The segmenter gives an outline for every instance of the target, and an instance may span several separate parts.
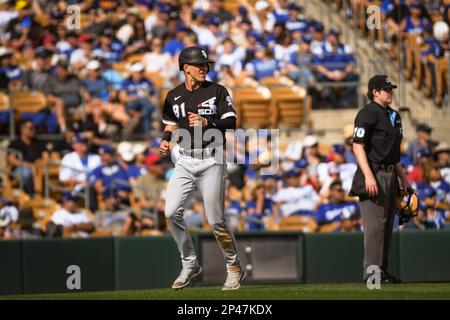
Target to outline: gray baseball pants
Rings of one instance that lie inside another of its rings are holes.
[[[206,215],[215,237],[225,257],[228,272],[238,272],[240,269],[240,263],[237,252],[236,242],[233,234],[228,227],[225,221],[224,212],[225,178],[226,170],[225,161],[221,164],[217,163],[214,157],[203,159],[192,158],[191,156],[180,155],[168,184],[165,208],[165,216],[169,220],[173,237],[176,243],[181,256],[183,268],[193,268],[199,265],[193,243],[185,222],[183,214],[186,201],[193,190],[197,187],[203,198]]]
[[[393,228],[393,224],[395,213],[395,200],[397,195],[398,185],[397,177],[395,172],[390,172],[379,170],[375,176],[378,183],[378,195],[370,199],[360,201],[361,213],[364,230],[364,242],[363,279],[366,279],[371,275],[367,273],[367,268],[372,265],[378,266],[382,271],[386,271],[388,264],[388,257]]]

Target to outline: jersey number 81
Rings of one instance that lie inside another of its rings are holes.
[[[180,105],[176,105],[178,104],[173,105],[173,111],[176,117],[179,118],[180,118],[180,110],[181,108],[181,113],[182,117],[186,117],[185,107],[185,103],[184,102]]]

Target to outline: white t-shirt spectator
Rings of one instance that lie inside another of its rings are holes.
[[[222,66],[226,65],[230,66],[231,69],[234,75],[237,76],[241,73],[242,69],[242,62],[245,57],[245,49],[241,48],[235,48],[235,50],[231,53],[223,53],[223,49],[222,47],[218,47],[217,52],[216,50],[217,54],[218,57],[215,64],[216,70],[219,71]]]
[[[51,220],[52,221],[56,224],[61,225],[65,227],[70,227],[68,226],[79,224],[90,223],[92,222],[88,216],[84,211],[80,211],[75,213],[72,213],[65,209],[66,208],[61,208],[53,213]]]
[[[0,209],[0,227],[5,227],[13,223],[18,221],[19,213],[17,208],[13,206],[4,206],[4,207]]]
[[[166,53],[161,53],[149,52],[144,55],[143,59],[143,63],[147,72],[161,72],[165,73],[168,67],[170,67],[171,62],[171,58],[170,54]]]
[[[282,216],[288,216],[298,211],[302,210],[306,210],[311,211],[315,210],[320,200],[320,197],[311,185],[307,185],[299,187],[289,187],[280,189],[273,197],[272,200],[277,203],[280,203],[280,209]]]
[[[274,56],[276,60],[286,63],[289,63],[291,55],[299,51],[299,46],[296,44],[292,44],[287,47],[285,47],[279,44],[275,44],[274,49]]]
[[[88,223],[92,223],[92,222],[88,215],[83,211],[79,211],[74,213],[68,212],[65,208],[61,208],[53,213],[52,218],[51,216],[51,221],[58,225],[62,225],[64,227],[69,227],[73,225]],[[77,236],[85,237],[89,236],[88,232],[79,231]]]
[[[330,176],[330,172],[334,171],[338,174],[340,179],[342,183],[342,186],[346,193],[350,191],[354,175],[357,169],[357,165],[353,163],[345,163],[338,166],[333,162],[327,163],[321,163],[317,166],[317,170],[319,181],[322,185],[321,194],[327,190],[333,181]]]
[[[89,62],[90,57],[86,56],[85,52],[82,48],[78,48],[73,51],[70,57],[70,64],[78,63],[87,64],[88,60]]]
[[[80,156],[75,152],[70,152],[65,155],[62,159],[61,164],[59,175],[59,181],[64,182],[72,180],[76,180],[80,182],[84,182],[87,181],[86,171],[89,173],[93,171],[96,168],[101,165],[101,160],[99,155],[93,154],[88,154],[87,159],[84,164]]]
[[[204,46],[210,48],[215,48],[218,44],[219,42],[215,35],[207,28],[205,27],[201,27],[196,25],[192,25],[192,29],[196,34],[198,38],[198,42],[200,46]]]
[[[0,38],[4,38],[5,34],[5,30],[9,22],[15,18],[19,17],[18,16],[18,11],[14,11],[10,10],[11,11],[0,11]]]

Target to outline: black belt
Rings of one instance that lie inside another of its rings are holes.
[[[376,164],[377,167],[378,165],[379,170],[382,170],[388,172],[392,172],[394,171],[396,166],[393,164]]]
[[[209,148],[201,149],[193,149],[189,150],[181,148],[180,149],[180,154],[194,158],[199,159],[201,159],[210,158],[214,156],[214,149]]]

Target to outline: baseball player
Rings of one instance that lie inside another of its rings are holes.
[[[224,215],[225,163],[224,159],[217,156],[217,152],[223,154],[224,134],[227,129],[235,129],[237,116],[230,96],[224,87],[206,80],[206,76],[209,70],[209,59],[206,51],[198,47],[188,47],[181,52],[179,58],[179,69],[184,72],[185,81],[169,92],[164,103],[162,121],[165,125],[163,137],[159,150],[162,156],[168,155],[170,151],[169,146],[174,130],[183,131],[182,140],[177,140],[180,154],[169,182],[167,192],[168,197],[166,201],[165,214],[171,224],[171,230],[182,259],[182,269],[179,276],[172,285],[172,289],[180,289],[189,285],[192,279],[199,276],[202,272],[202,268],[199,264],[192,240],[187,228],[183,215],[185,202],[193,190],[197,189],[201,192],[208,221],[212,227],[214,235],[226,259],[227,277],[222,290],[229,290],[238,289],[245,276],[245,271],[241,266],[234,237],[225,221]]]
[[[399,179],[403,190],[409,190],[411,186],[400,164],[400,146],[403,135],[400,114],[389,106],[392,102],[393,89],[397,88],[386,75],[376,75],[369,80],[368,89],[368,96],[371,102],[358,112],[354,123],[353,150],[358,163],[358,167],[354,177],[350,194],[359,197],[364,230],[364,280],[369,279],[368,266],[379,266],[381,273],[381,283],[386,284],[398,283],[400,281],[386,272],[388,265],[388,256],[393,227],[395,208],[395,200],[399,193]]]

